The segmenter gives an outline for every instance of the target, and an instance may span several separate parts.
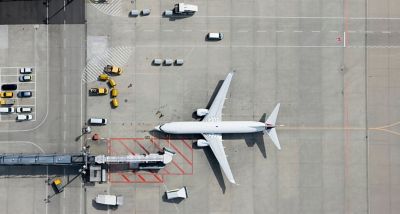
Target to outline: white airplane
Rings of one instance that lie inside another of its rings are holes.
[[[263,132],[267,133],[275,145],[279,150],[281,149],[275,128],[275,124],[279,110],[280,104],[278,103],[265,123],[252,121],[222,121],[222,110],[233,74],[235,72],[230,72],[227,76],[212,104],[209,110],[205,109],[197,109],[197,116],[205,116],[202,121],[188,122],[176,122],[166,123],[155,127],[156,130],[166,133],[173,134],[202,134],[206,140],[200,139],[197,142],[197,146],[201,147],[210,146],[221,167],[227,178],[230,182],[236,184],[226,156],[222,142],[222,134],[231,133],[246,133]]]

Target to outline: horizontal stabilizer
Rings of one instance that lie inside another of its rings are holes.
[[[270,125],[274,126],[276,123],[277,118],[280,106],[280,103],[278,103],[268,118],[265,123],[268,125]]]
[[[270,128],[272,129],[267,129],[266,131],[269,137],[270,137],[274,144],[278,149],[279,150],[281,150],[281,148],[277,134],[276,129],[274,128]]]

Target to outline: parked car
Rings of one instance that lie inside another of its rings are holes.
[[[0,105],[14,105],[15,103],[15,99],[0,99]]]
[[[222,33],[218,32],[219,33],[208,33],[207,38],[209,40],[222,40],[224,36]]]
[[[32,108],[30,107],[17,107],[16,110],[17,113],[28,113],[32,112]]]
[[[20,68],[20,73],[23,74],[31,74],[33,70],[32,68],[26,67],[24,68]]]
[[[7,91],[5,92],[0,92],[0,97],[5,98],[12,98],[13,96],[13,92]]]
[[[25,98],[32,97],[32,92],[30,91],[22,91],[18,92],[17,96],[21,98]]]
[[[17,84],[5,84],[1,86],[1,89],[4,90],[16,90],[17,88]]]
[[[89,121],[90,124],[95,125],[106,125],[107,123],[107,119],[103,118],[90,118]]]
[[[19,77],[19,81],[22,82],[27,82],[32,80],[32,76],[30,75],[22,75]]]
[[[29,115],[24,115],[21,114],[17,115],[17,116],[16,120],[19,121],[23,121],[32,120],[33,116],[32,118],[32,115],[28,114]]]

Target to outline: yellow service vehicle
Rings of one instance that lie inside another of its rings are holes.
[[[13,92],[5,91],[7,92],[0,92],[0,97],[5,98],[12,98],[13,96]]]
[[[105,72],[115,75],[121,75],[122,71],[123,72],[122,68],[115,66],[111,65],[107,65],[104,70]]]
[[[111,103],[113,108],[117,108],[119,106],[119,102],[117,98],[113,98],[115,99],[112,99]]]
[[[118,93],[118,89],[114,88],[111,90],[111,97],[117,97],[119,92]]]
[[[112,86],[112,88],[116,86],[116,84],[115,80],[111,79],[109,79],[108,82],[110,86],[111,88]]]
[[[104,87],[98,87],[96,88],[91,88],[89,91],[90,94],[93,95],[104,95],[108,94],[108,89]]]
[[[53,180],[52,185],[56,193],[59,193],[63,191],[62,180],[59,178],[57,178]]]
[[[99,76],[99,80],[102,81],[107,81],[109,78],[110,77],[106,74],[100,74]]]

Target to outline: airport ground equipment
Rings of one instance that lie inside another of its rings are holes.
[[[107,95],[108,93],[108,89],[104,87],[95,87],[97,88],[93,88],[89,89],[89,94],[92,95]]]
[[[123,196],[119,195],[97,195],[95,199],[95,202],[99,204],[115,206],[118,206],[123,205]]]
[[[196,5],[187,4],[183,3],[179,3],[174,5],[173,14],[178,15],[192,15],[196,12],[198,11],[198,6]]]
[[[119,75],[123,72],[122,68],[115,66],[111,65],[107,65],[104,69],[104,72],[111,73],[109,74]]]
[[[63,190],[63,184],[61,179],[59,178],[57,178],[53,180],[52,185],[55,190],[56,193],[61,193]]]
[[[188,197],[187,189],[185,185],[184,187],[183,187],[179,189],[170,190],[166,191],[166,196],[168,200],[180,198],[185,199]]]

